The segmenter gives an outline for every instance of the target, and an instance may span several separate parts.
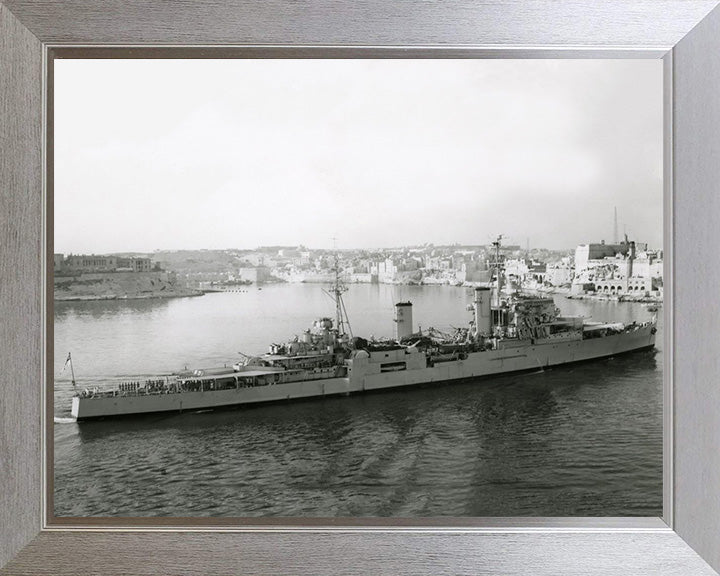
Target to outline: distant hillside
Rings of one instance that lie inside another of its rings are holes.
[[[250,251],[230,250],[183,250],[181,251],[160,251],[152,253],[150,257],[164,269],[186,274],[227,272],[236,269],[242,262],[242,255]]]

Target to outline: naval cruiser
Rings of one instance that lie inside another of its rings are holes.
[[[589,361],[654,348],[657,329],[655,316],[648,322],[632,324],[591,322],[581,317],[563,316],[552,299],[503,293],[501,284],[500,239],[496,243],[496,286],[475,287],[470,321],[467,326],[446,334],[432,329],[414,331],[411,302],[400,302],[395,305],[396,338],[386,340],[367,339],[353,336],[342,296],[346,289],[341,281],[336,258],[335,282],[328,292],[335,302],[335,319],[323,316],[301,335],[284,344],[272,344],[265,354],[247,357],[229,368],[198,369],[142,382],[122,383],[112,389],[88,388],[77,392],[72,399],[71,415],[78,421],[158,413],[200,411],[263,403],[352,394],[445,382],[473,381],[480,385],[485,378],[504,374],[543,369],[572,363]]]

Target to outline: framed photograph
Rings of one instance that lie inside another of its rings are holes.
[[[699,275],[697,246],[716,243],[713,152],[720,110],[712,96],[720,79],[714,52],[720,19],[715,3],[619,4],[610,8],[535,6],[506,23],[500,16],[514,5],[423,6],[414,25],[388,29],[386,7],[363,13],[364,26],[347,25],[351,5],[296,17],[281,9],[216,5],[176,13],[171,27],[154,27],[165,18],[162,5],[150,21],[133,12],[93,14],[68,5],[39,12],[28,2],[0,5],[3,47],[3,141],[11,142],[3,167],[3,315],[3,358],[9,369],[3,423],[3,572],[82,573],[120,567],[129,572],[288,573],[443,573],[522,573],[531,565],[541,573],[713,574],[718,567],[720,461],[713,447],[718,425],[715,344],[707,311],[715,270]],[[476,399],[477,387],[436,387],[368,395],[359,392],[491,375],[507,380]],[[597,466],[567,480],[547,474],[557,449],[573,469],[573,445],[547,439],[549,432],[582,445],[579,468]],[[613,357],[592,374],[567,371],[568,348],[573,361]],[[604,451],[616,437],[632,440],[619,465]],[[543,344],[556,349],[535,367],[521,364]],[[480,444],[493,476],[468,464]],[[216,409],[279,400],[284,404],[223,413]],[[507,179],[513,156],[534,175]],[[624,378],[634,382],[632,400],[612,386]],[[529,385],[504,375],[520,371],[543,381]],[[480,177],[506,200],[474,188]],[[583,219],[566,206],[572,200],[591,215]],[[571,386],[579,380],[597,382],[594,392]],[[409,425],[422,409],[436,418]],[[222,450],[238,458],[223,471]],[[534,219],[512,209],[533,204]],[[487,369],[494,357],[509,369]],[[481,485],[484,498],[465,491]],[[311,325],[290,324],[319,315]]]
[[[661,59],[546,59],[264,58],[186,59],[67,59],[55,48],[52,69],[53,243],[53,376],[52,524],[83,523],[85,518],[109,517],[122,523],[198,516],[285,524],[309,518],[378,522],[378,518],[662,516],[663,280],[663,68]]]

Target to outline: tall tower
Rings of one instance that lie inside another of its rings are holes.
[[[613,243],[616,244],[618,243],[618,228],[617,211],[617,207],[615,207],[614,210],[614,228],[613,239]]]

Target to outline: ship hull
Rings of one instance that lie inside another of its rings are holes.
[[[654,347],[655,331],[653,326],[645,325],[633,331],[593,339],[557,340],[549,339],[493,350],[470,353],[464,359],[437,363],[431,366],[426,365],[424,355],[416,354],[415,366],[404,370],[386,372],[372,371],[372,358],[367,369],[353,368],[348,376],[244,388],[174,393],[126,395],[73,398],[72,414],[78,421],[159,413],[193,411],[330,396],[344,395],[436,383],[479,379],[491,376],[542,369],[603,358]]]

